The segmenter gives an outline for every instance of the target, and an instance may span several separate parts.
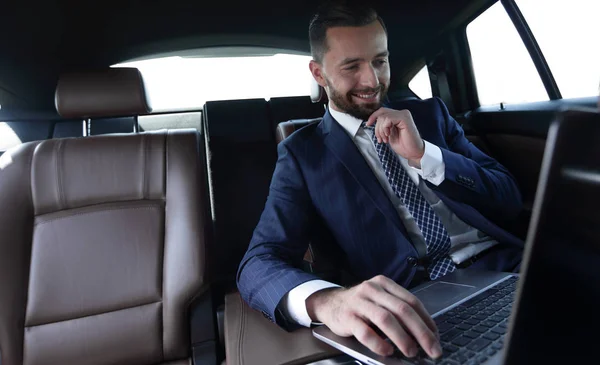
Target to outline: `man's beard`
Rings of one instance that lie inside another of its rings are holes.
[[[377,88],[372,88],[356,90],[351,90],[345,95],[337,91],[327,79],[326,80],[328,87],[328,97],[341,111],[361,120],[366,121],[370,116],[370,115],[381,107],[381,101],[385,98],[387,91],[387,85],[381,84]],[[379,101],[374,103],[366,103],[358,104],[354,102],[352,94],[370,94],[379,92]]]

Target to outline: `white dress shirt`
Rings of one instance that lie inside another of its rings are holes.
[[[450,257],[457,265],[498,243],[482,232],[466,224],[456,216],[426,184],[420,182],[419,177],[437,186],[445,180],[445,166],[442,153],[438,146],[425,141],[425,149],[420,169],[410,166],[407,159],[398,155],[401,164],[440,219],[449,235],[451,240]],[[395,207],[414,245],[426,248],[425,240],[413,217],[401,200],[394,192],[388,180],[375,148],[371,135],[372,131],[361,128],[362,121],[348,114],[334,110],[330,104],[329,111],[332,116],[350,136]],[[295,287],[282,298],[281,309],[286,317],[301,325],[309,327],[312,322],[307,312],[305,302],[308,297],[319,290],[340,286],[333,283],[321,280],[312,280]],[[425,252],[419,252],[421,256],[425,256]]]

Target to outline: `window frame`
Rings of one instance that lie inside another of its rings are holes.
[[[467,34],[467,26],[494,5],[500,2],[518,33],[537,71],[548,96],[550,101],[563,99],[555,79],[545,58],[532,32],[518,6],[514,0],[498,0],[492,1],[484,8],[471,17],[467,19],[460,29],[459,35],[461,48],[468,52],[462,52],[464,59],[463,64],[468,66],[468,71],[467,75],[469,79],[467,82],[470,85],[469,100],[472,110],[482,107],[476,86],[475,76],[472,61]],[[501,103],[500,108],[504,107]]]
[[[499,1],[507,13],[519,35],[538,73],[550,101],[563,99],[555,79],[543,54],[534,36],[525,19],[514,0],[489,0],[478,11],[465,18],[461,24],[447,34],[445,39],[436,53],[430,53],[431,56],[427,58],[427,66],[440,62],[447,65],[448,80],[452,83],[450,92],[452,100],[443,99],[450,108],[452,104],[456,104],[456,111],[460,114],[475,110],[482,106],[479,100],[469,43],[467,35],[467,26]],[[435,85],[435,80],[431,79],[433,95],[440,98],[439,85]],[[504,105],[500,105],[501,110]]]
[[[420,63],[421,66],[417,69],[419,70],[411,76],[406,84],[406,88],[410,91],[410,93],[419,98],[423,100],[431,98],[435,96],[434,93],[433,86],[431,81],[431,77],[429,73],[429,67],[427,62]],[[431,90],[431,96],[427,98],[424,98],[419,95],[413,90],[409,86],[410,84],[415,78],[424,68],[427,72],[427,77],[429,81],[429,86]]]
[[[536,68],[548,95],[551,100],[558,100],[562,98],[559,88],[542,51],[518,6],[514,0],[500,0],[504,8],[520,36]]]

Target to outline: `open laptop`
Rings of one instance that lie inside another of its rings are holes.
[[[375,354],[354,339],[337,336],[324,326],[313,329],[314,336],[365,364],[389,365],[404,364],[509,364],[514,365],[536,363],[598,363],[599,359],[595,352],[600,340],[600,316],[596,313],[600,308],[600,114],[592,109],[562,111],[550,128],[520,275],[472,270],[458,270],[437,280],[420,285],[411,290],[423,303],[438,325],[444,354],[440,360],[431,360],[422,352],[415,358],[407,359],[398,350],[393,356],[385,357]]]

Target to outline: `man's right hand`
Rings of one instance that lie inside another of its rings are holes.
[[[393,347],[373,330],[373,325],[379,328],[402,352],[406,357],[415,357],[418,351],[416,341],[431,358],[441,357],[442,352],[436,325],[419,300],[411,293],[388,278],[383,276],[378,276],[351,288],[335,288],[318,291],[306,299],[306,306],[308,313],[312,320],[325,324],[337,335],[346,337],[353,336],[373,352],[383,356],[390,356],[393,352]]]

